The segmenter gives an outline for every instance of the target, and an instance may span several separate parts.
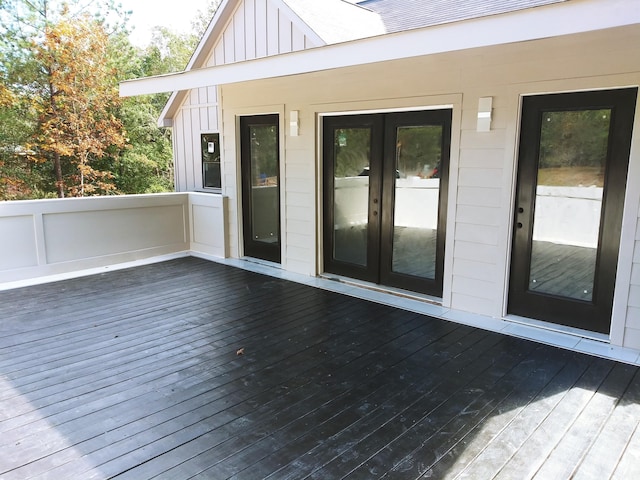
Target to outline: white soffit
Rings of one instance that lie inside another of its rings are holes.
[[[640,24],[640,11],[637,0],[574,0],[567,2],[499,15],[452,23],[332,45],[254,60],[160,76],[125,81],[120,84],[120,96],[131,96],[175,91],[254,80],[279,77],[408,58],[502,44],[526,41],[631,25]]]

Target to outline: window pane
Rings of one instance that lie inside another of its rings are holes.
[[[221,188],[221,175],[220,162],[216,163],[203,163],[204,174],[203,185],[206,188]]]
[[[592,301],[596,261],[601,219],[604,177],[606,165],[611,113],[610,109],[592,110],[544,112],[542,118],[540,148],[535,205],[532,251],[529,290],[587,301]]]
[[[253,241],[266,243],[278,243],[279,237],[278,157],[277,125],[250,125],[249,130],[251,141],[250,155],[251,159],[251,177],[252,185],[251,192]]]
[[[205,134],[201,135],[201,147],[203,176],[203,188],[221,188],[220,148],[219,133],[213,134]]]
[[[371,135],[371,128],[355,128],[335,129],[334,134],[334,250],[333,255],[335,260],[366,266],[367,254],[368,210],[369,188],[369,175]]]
[[[396,169],[392,268],[394,272],[435,279],[439,191],[440,183],[439,176],[442,142],[442,126],[410,126],[398,128],[396,134]]]

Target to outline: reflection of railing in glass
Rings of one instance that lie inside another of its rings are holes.
[[[396,171],[401,172],[401,178],[395,180],[392,271],[431,279],[435,278],[436,262],[436,253],[440,180],[440,163],[442,151],[442,125],[419,125],[417,126],[401,126],[396,129],[396,149],[395,161]]]
[[[369,167],[371,160],[370,144],[371,140],[371,129],[366,127],[336,129],[334,133],[334,229],[333,256],[334,260],[365,266],[367,262],[367,252],[368,246],[367,239],[369,188],[369,176],[361,174]]]
[[[279,239],[279,226],[278,173],[277,128],[272,125],[251,125],[250,129],[251,141],[251,172],[252,186],[251,190],[252,214],[252,231],[254,240],[265,243],[277,243]]]
[[[534,216],[533,236],[529,290],[588,301],[593,298],[593,286],[602,207],[604,170],[606,166],[611,110],[583,110],[573,111],[547,112],[543,114]]]

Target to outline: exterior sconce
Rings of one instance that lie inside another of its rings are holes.
[[[290,113],[289,132],[290,136],[294,137],[299,135],[299,111],[297,110],[291,110]]]
[[[492,97],[481,97],[478,102],[477,125],[477,132],[489,132],[491,128],[492,112]]]

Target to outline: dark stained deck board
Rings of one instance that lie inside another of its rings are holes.
[[[67,380],[64,385],[65,390],[71,387],[73,382],[69,382],[67,378],[66,380]],[[195,346],[192,338],[189,344],[191,348],[192,347]],[[136,365],[128,365],[126,362],[125,365],[128,367],[135,368],[138,366]],[[94,375],[100,376],[105,374],[106,373],[103,371],[96,375],[94,371]],[[69,393],[75,393],[76,395],[80,392],[75,391],[67,392]],[[168,348],[170,347],[166,344],[162,344],[166,347]],[[27,390],[33,389],[34,388],[30,386]],[[87,375],[91,375],[91,371],[89,371]],[[55,370],[52,370],[52,373],[56,373]],[[64,379],[64,376],[60,376],[61,379]],[[93,376],[92,380],[96,380],[95,376],[94,378]],[[119,359],[122,357],[117,357],[115,358]],[[129,360],[125,358],[125,362]],[[182,343],[178,343],[179,346]],[[58,388],[63,388],[59,386],[58,386]],[[106,372],[107,374],[111,372]],[[41,392],[42,390],[38,391]],[[82,380],[82,378],[79,379]],[[54,388],[56,387],[55,385]]]
[[[55,478],[185,479],[414,478],[565,478],[575,472],[577,478],[637,478],[640,467],[640,374],[638,368],[463,326],[193,258],[186,258],[142,267],[0,293],[0,479]]]
[[[370,474],[386,475],[392,478],[416,478],[410,467],[418,467],[417,473],[422,473],[432,465],[425,462],[430,458],[429,452],[435,453],[431,457],[431,464],[435,463],[438,457],[443,456],[446,450],[440,451],[446,443],[449,430],[458,431],[462,427],[468,430],[472,427],[481,424],[481,420],[485,418],[488,409],[509,397],[517,387],[519,393],[538,391],[544,384],[544,376],[537,375],[532,378],[529,362],[525,361],[513,368],[509,362],[505,365],[497,365],[483,375],[476,378],[472,384],[448,398],[446,403],[441,404],[435,412],[441,411],[443,421],[433,423],[431,414],[420,419],[420,423],[410,432],[398,437],[396,441],[386,446],[355,471],[363,475]],[[412,445],[421,445],[421,452],[416,451],[399,462],[389,463],[399,451],[405,451]],[[487,405],[484,398],[486,390],[490,391],[494,405]],[[504,367],[504,374],[498,378],[492,378],[499,371]],[[460,402],[464,402],[464,409],[460,411]],[[485,407],[476,411],[477,406]],[[543,360],[540,356],[537,361]]]
[[[357,383],[362,375],[347,379],[354,387],[350,390],[346,390],[342,384],[337,392],[329,389],[311,399],[312,404],[303,405],[301,409],[292,409],[279,413],[279,421],[284,425],[272,434],[256,441],[252,445],[261,447],[266,454],[276,452],[278,445],[292,445],[286,450],[298,448],[305,436],[311,432],[312,441],[315,443],[329,435],[326,431],[320,436],[314,435],[314,431],[330,418],[336,424],[335,417],[344,416],[345,407],[350,408],[355,404],[360,405],[364,402],[372,405],[397,392],[391,378],[384,382],[380,382],[375,372],[380,369],[380,362],[374,364],[373,379],[368,371],[364,376],[367,380],[364,388]],[[227,476],[246,465],[251,465],[252,458],[247,459],[243,458],[248,454],[252,456],[251,452],[239,448],[247,441],[237,437],[230,445],[212,451],[206,443],[201,446],[206,455],[179,466],[167,473],[180,478],[200,473],[218,460],[226,459],[224,466],[219,465],[207,474],[213,478],[225,475],[215,470],[224,467]],[[446,348],[452,334],[443,338],[444,342],[438,342],[439,348]],[[371,362],[367,359],[366,370],[371,370]],[[456,339],[461,332],[453,332]],[[238,457],[242,458],[240,462],[233,461]],[[338,376],[333,382],[340,381]],[[404,341],[401,337],[397,343]],[[386,376],[389,371],[383,370]],[[338,395],[342,391],[344,395]]]
[[[225,424],[223,431],[229,430],[229,434],[232,435],[236,433],[236,425],[232,424],[227,427]],[[370,361],[361,361],[356,364],[360,365],[360,368],[368,368]],[[161,441],[168,442],[175,442],[175,439],[170,438],[168,439],[164,439]],[[296,380],[296,381],[300,380],[304,382],[307,378],[306,379],[307,375],[305,375]],[[325,376],[328,372],[325,370],[321,370],[320,373],[324,372]],[[243,424],[246,420],[246,418],[240,419]],[[347,352],[351,355],[358,352]],[[290,388],[295,388],[296,386],[295,384]],[[226,439],[227,433],[224,433]],[[176,455],[177,458],[177,452]]]
[[[110,414],[110,415],[114,415],[113,409],[111,409],[106,412]],[[85,419],[86,421],[86,416]],[[75,428],[74,426],[73,428]]]
[[[618,467],[619,461],[628,447],[633,433],[638,430],[640,409],[640,376],[637,369],[626,366],[616,366],[621,370],[623,375],[629,375],[634,376],[623,395],[619,395],[619,390],[625,387],[619,382],[614,385],[610,385],[611,390],[607,397],[593,398],[590,404],[590,409],[586,414],[602,421],[597,434],[590,435],[588,458],[576,469],[575,478],[586,478],[593,476],[600,478],[610,478]],[[627,472],[628,478],[638,478],[640,474],[640,463],[636,463],[633,473]]]

